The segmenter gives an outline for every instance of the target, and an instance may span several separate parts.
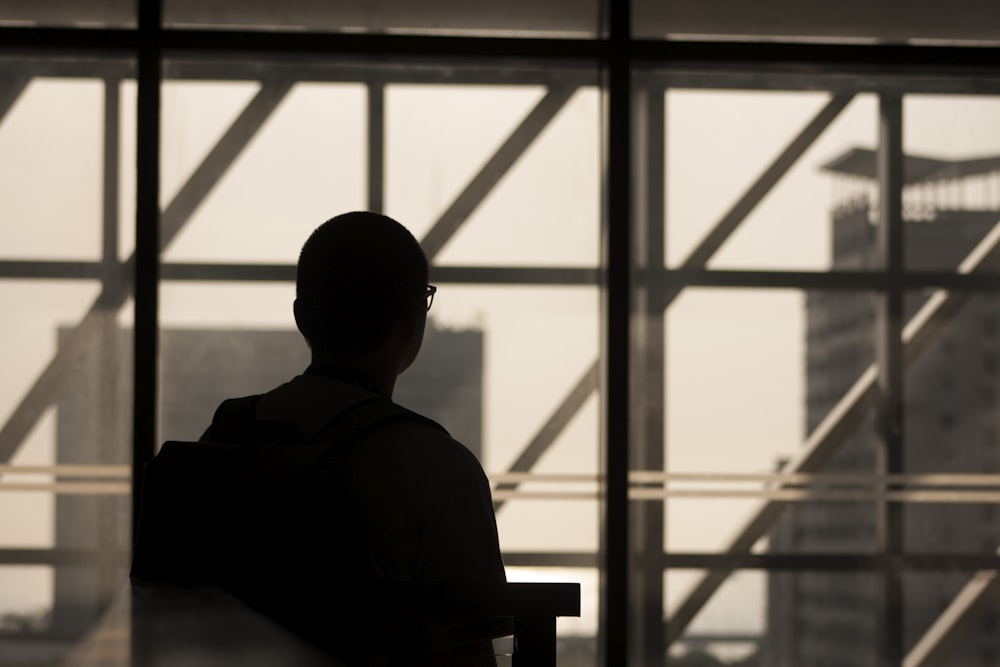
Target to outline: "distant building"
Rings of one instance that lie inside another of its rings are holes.
[[[225,398],[267,391],[301,372],[309,364],[309,351],[300,334],[293,330],[190,330],[168,329],[161,333],[162,379],[161,435],[163,440],[197,440],[211,420],[215,407]],[[416,361],[397,381],[393,397],[396,402],[442,423],[454,437],[462,442],[479,457],[482,453],[483,369],[483,331],[440,329],[429,319],[421,352]]]
[[[1000,460],[1000,295],[974,294],[926,352],[905,374],[904,463],[906,473],[997,473]],[[881,578],[878,573],[824,572],[774,572],[769,581],[768,631],[762,664],[772,667],[861,667],[878,665]],[[1000,219],[1000,158],[952,161],[909,156],[904,164],[904,260],[907,270],[952,271]],[[806,433],[811,432],[875,358],[877,293],[817,290],[807,295],[806,363],[807,385]],[[832,213],[832,265],[835,270],[878,269],[873,219],[877,212],[874,152],[855,148],[824,166],[837,179],[835,208]],[[875,552],[876,515],[870,503],[791,503],[769,537],[771,553],[865,554]],[[911,553],[993,553],[1000,545],[1000,513],[991,505],[913,503],[904,507],[904,548]],[[969,575],[916,571],[904,574],[904,633],[907,650],[914,645],[966,581]],[[975,623],[948,664],[952,667],[992,667],[1000,662],[1000,637],[996,607]],[[870,415],[842,444],[823,472],[873,474],[876,470],[875,415]],[[928,297],[927,293],[907,294],[903,305],[908,319]]]
[[[161,440],[197,440],[211,421],[216,406],[226,398],[264,392],[292,378],[308,366],[309,353],[300,333],[293,330],[225,330],[163,329],[160,335],[161,363]],[[72,637],[90,625],[126,579],[131,540],[130,498],[61,495],[56,499],[55,552],[75,560],[55,568],[52,626],[54,634]],[[130,412],[131,332],[118,329],[104,340],[112,342],[80,358],[74,373],[63,383],[56,411],[56,459],[58,463],[129,463],[131,459],[131,433],[124,427],[130,421],[119,414]],[[437,328],[429,318],[422,351],[415,363],[398,379],[393,400],[443,424],[451,434],[482,458],[484,339],[483,331]],[[113,405],[95,405],[100,399]]]

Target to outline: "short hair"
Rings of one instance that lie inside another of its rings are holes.
[[[297,321],[300,330],[312,348],[351,354],[366,353],[385,341],[394,327],[411,313],[425,292],[428,279],[428,262],[418,242],[408,230],[392,218],[371,212],[353,212],[334,217],[317,228],[306,241],[300,254],[296,276]]]

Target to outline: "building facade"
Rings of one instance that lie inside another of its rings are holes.
[[[906,368],[904,379],[903,468],[904,475],[994,473],[1000,468],[997,431],[1000,426],[998,355],[1000,348],[1000,300],[993,294],[971,294],[923,354]],[[883,633],[884,579],[876,573],[830,572],[773,573],[769,580],[768,632],[763,664],[775,667],[806,665],[883,665],[877,648]],[[931,272],[957,269],[996,225],[1000,212],[969,195],[969,178],[994,179],[995,160],[946,161],[908,156],[904,162],[904,262],[908,270]],[[878,294],[859,290],[813,290],[806,295],[806,432],[811,434],[868,367],[876,362]],[[769,551],[774,554],[874,555],[880,551],[880,513],[872,502],[861,500],[822,500],[793,503],[770,535]],[[877,202],[872,199],[876,154],[855,148],[824,166],[841,181],[831,220],[832,268],[842,271],[867,271],[880,269],[876,223]],[[995,551],[1000,544],[1000,524],[994,504],[915,501],[904,506],[902,526],[904,554],[960,554]],[[969,576],[940,571],[908,571],[902,574],[904,648],[910,651],[951,604]],[[854,428],[822,470],[823,474],[857,476],[860,481],[879,472],[878,414],[869,414]],[[996,605],[991,605],[958,631],[965,635],[946,664],[961,667],[994,665],[1000,652]],[[927,304],[933,290],[910,290],[903,299],[904,321],[909,321]]]

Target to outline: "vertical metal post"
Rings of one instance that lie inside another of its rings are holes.
[[[633,308],[637,315],[632,332],[632,406],[631,459],[636,467],[646,470],[664,470],[664,418],[665,402],[664,379],[665,367],[664,310],[665,286],[661,278],[664,265],[664,185],[665,181],[664,90],[659,84],[636,85],[633,97],[634,162],[633,167],[635,194],[634,259],[636,270]],[[665,506],[661,501],[636,502],[630,510],[629,529],[633,556],[632,579],[630,583],[631,609],[634,616],[629,628],[631,645],[636,649],[636,661],[645,665],[662,665],[665,653],[663,565],[665,520]]]
[[[120,137],[120,78],[105,78],[104,116],[102,262],[102,300],[98,312],[101,319],[101,334],[98,342],[100,359],[98,400],[99,410],[96,448],[99,463],[119,463],[128,458],[128,450],[121,427],[125,409],[122,405],[123,383],[120,340],[117,313],[120,303],[113,297],[126,289],[118,258],[119,223]],[[121,548],[122,522],[127,520],[127,507],[120,497],[100,498],[98,533],[98,549],[103,553],[113,553]],[[120,564],[108,557],[99,571],[99,591],[113,594],[120,578]]]
[[[878,423],[880,443],[878,458],[879,473],[886,474],[903,473],[903,374],[902,351],[903,301],[903,238],[904,232],[902,212],[903,166],[902,130],[902,97],[897,94],[884,94],[880,96],[879,141],[877,164],[879,187],[879,222],[877,232],[877,247],[889,278],[889,289],[882,297],[877,320],[876,357],[879,370],[878,382],[881,400]],[[881,639],[882,645],[882,664],[888,667],[901,666],[903,657],[903,605],[900,572],[889,570],[884,575]],[[900,555],[903,547],[902,506],[898,503],[880,502],[877,535],[880,550],[888,556]]]
[[[603,384],[605,501],[602,516],[600,626],[603,631],[600,640],[601,663],[609,667],[621,667],[628,664],[628,516],[629,422],[630,412],[629,379],[631,236],[630,60],[628,53],[630,25],[630,2],[608,1],[605,7],[609,22],[609,57],[607,61],[605,168],[606,196],[603,237],[603,256],[606,279],[604,288]]]
[[[134,342],[133,463],[133,532],[137,523],[143,465],[154,455],[158,428],[157,420],[158,302],[160,234],[159,188],[160,138],[160,94],[162,71],[160,36],[162,11],[161,0],[136,0],[141,47],[138,52],[137,75],[138,81],[136,179],[136,217]]]
[[[382,213],[384,206],[385,152],[384,140],[385,136],[385,121],[384,110],[385,86],[381,80],[370,80],[367,85],[368,95],[368,200],[367,207],[369,211]]]
[[[119,292],[118,286],[112,287],[110,282],[118,272],[118,204],[120,171],[119,166],[120,126],[120,78],[107,78],[104,82],[105,89],[104,106],[105,127],[104,132],[104,156],[102,258],[102,275],[104,292]]]

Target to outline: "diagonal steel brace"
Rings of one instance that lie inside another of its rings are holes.
[[[782,470],[788,473],[808,473],[818,471],[835,452],[838,447],[857,425],[879,403],[878,368],[871,364],[808,437],[796,456]],[[908,367],[923,354],[971,296],[970,292],[948,292],[939,289],[909,321],[903,331],[904,368]],[[729,568],[711,571],[702,578],[667,621],[667,644],[677,640],[704,605],[732,572]],[[747,553],[758,540],[765,536],[784,510],[787,504],[780,501],[765,501],[728,546],[727,553]],[[959,273],[972,273],[1000,266],[1000,223],[998,223],[973,250],[959,267]]]
[[[688,269],[700,267],[707,263],[744,219],[853,99],[853,94],[841,94],[833,97],[772,162],[751,186],[719,221],[683,263],[683,268]],[[553,424],[561,423],[564,428],[582,405],[581,390],[595,391],[599,385],[599,363],[595,361],[584,373],[581,379],[560,404],[538,434],[528,444],[508,472],[524,472],[530,469],[554,441],[558,431],[551,433]],[[680,292],[680,287],[665,292],[661,306],[665,309]],[[504,485],[503,490],[514,490],[519,484]],[[503,505],[503,501],[493,503],[497,509]],[[544,433],[551,434],[543,438]]]
[[[468,218],[565,105],[576,90],[576,86],[553,86],[498,149],[441,216],[423,238],[421,244],[429,260],[434,258],[454,235]]]
[[[122,306],[133,290],[130,279],[134,272],[134,254],[118,267],[115,280],[105,283],[99,296],[78,325],[64,340],[49,363],[24,396],[0,432],[0,463],[9,461],[40,417],[55,399],[66,375],[73,370],[79,359],[88,354],[101,332],[101,320]],[[162,213],[161,250],[174,240],[195,209],[211,191],[291,88],[292,82],[264,82],[262,88],[228,129]]]

